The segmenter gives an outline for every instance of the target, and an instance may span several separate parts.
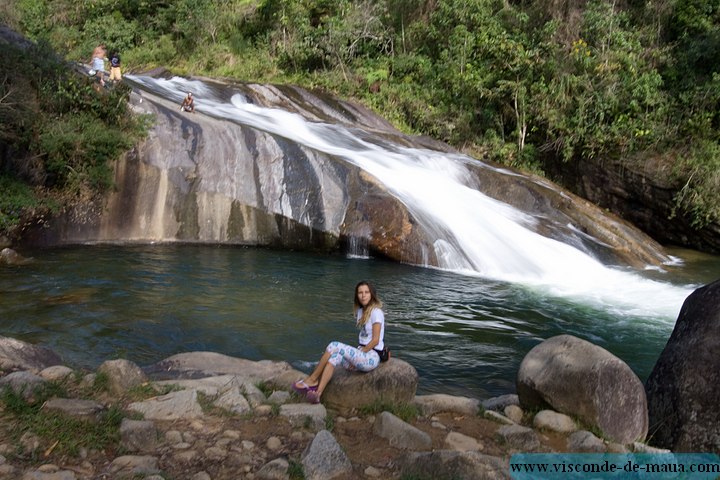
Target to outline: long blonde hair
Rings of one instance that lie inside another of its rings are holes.
[[[366,281],[360,281],[355,288],[354,300],[353,302],[354,306],[353,311],[358,327],[364,326],[370,318],[371,312],[376,308],[382,308],[383,305],[381,300],[377,296],[375,287]],[[371,298],[367,306],[363,308],[358,299],[358,288],[364,285],[367,286],[370,292]],[[357,311],[362,308],[363,310],[362,315],[358,320],[357,315]]]

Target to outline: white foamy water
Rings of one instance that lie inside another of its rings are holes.
[[[538,234],[528,227],[536,223],[533,217],[511,206],[491,198],[469,184],[470,175],[465,166],[470,159],[461,155],[397,146],[389,148],[362,140],[346,126],[308,122],[299,115],[278,109],[269,109],[246,103],[242,95],[236,93],[229,102],[217,99],[205,83],[175,77],[169,80],[129,76],[132,80],[167,99],[180,103],[187,91],[192,91],[196,99],[196,111],[256,128],[285,138],[311,149],[341,158],[365,170],[384,184],[436,238],[434,248],[442,269],[536,288],[555,296],[571,298],[622,314],[657,317],[674,320],[684,300],[695,286],[679,286],[647,279],[636,273],[607,267],[586,253],[570,245]]]

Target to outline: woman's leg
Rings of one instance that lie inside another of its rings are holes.
[[[304,380],[307,385],[312,386],[317,385],[322,375],[328,364],[328,361],[332,353],[330,351],[326,350],[322,356],[318,364],[310,375]]]
[[[341,363],[344,368],[351,371],[356,370],[364,372],[368,372],[376,368],[380,364],[379,354],[373,350],[365,352],[357,348],[349,347],[351,348],[343,357]]]
[[[315,387],[319,384],[324,372],[328,366],[333,367],[330,371],[330,377],[335,366],[328,364],[330,357],[338,352],[344,344],[337,342],[331,342],[327,347],[316,367],[310,375],[302,380],[307,386]]]
[[[321,373],[316,394],[318,400],[332,377],[335,367],[340,365],[349,370],[359,370],[365,372],[372,370],[379,364],[379,355],[373,349],[369,352],[364,352],[358,348],[338,342],[332,342],[326,350],[326,354],[330,354]]]

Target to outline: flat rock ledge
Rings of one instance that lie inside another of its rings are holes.
[[[372,374],[341,374],[332,382],[364,395],[351,401],[343,400],[339,392],[323,397],[323,404],[312,405],[290,390],[291,382],[304,375],[284,362],[256,362],[208,352],[194,352],[174,356],[143,369],[126,360],[106,362],[95,372],[79,372],[65,366],[30,362],[34,367],[0,376],[0,388],[18,392],[30,403],[43,401],[41,414],[97,426],[112,412],[119,415],[116,440],[106,445],[80,444],[70,450],[63,437],[44,436],[30,428],[11,434],[9,408],[0,400],[0,479],[86,480],[101,478],[161,480],[280,479],[349,479],[421,477],[468,479],[509,479],[509,458],[515,452],[637,452],[660,451],[642,443],[616,444],[578,428],[571,417],[546,409],[533,416],[521,408],[516,394],[483,400],[439,394],[416,396],[417,374],[412,366],[395,357]],[[379,403],[393,411],[367,409]],[[43,388],[54,394],[43,400]]]

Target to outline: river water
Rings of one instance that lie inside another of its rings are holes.
[[[0,265],[0,334],[52,347],[70,366],[93,369],[106,359],[126,358],[144,366],[180,352],[208,350],[253,360],[282,360],[308,371],[328,341],[337,339],[353,344],[357,335],[351,312],[354,285],[363,278],[374,283],[384,303],[388,324],[386,339],[395,356],[411,363],[420,373],[419,393],[446,393],[483,398],[513,392],[516,373],[523,356],[543,339],[566,332],[600,345],[626,362],[645,381],[669,336],[681,304],[658,312],[653,298],[633,298],[630,307],[556,295],[552,290],[450,272],[393,263],[381,260],[238,247],[174,244],[122,246],[79,246],[19,252],[34,259],[30,264],[10,267]],[[658,271],[645,272],[644,276],[685,291],[720,278],[720,258],[689,251],[673,251],[684,263]]]

